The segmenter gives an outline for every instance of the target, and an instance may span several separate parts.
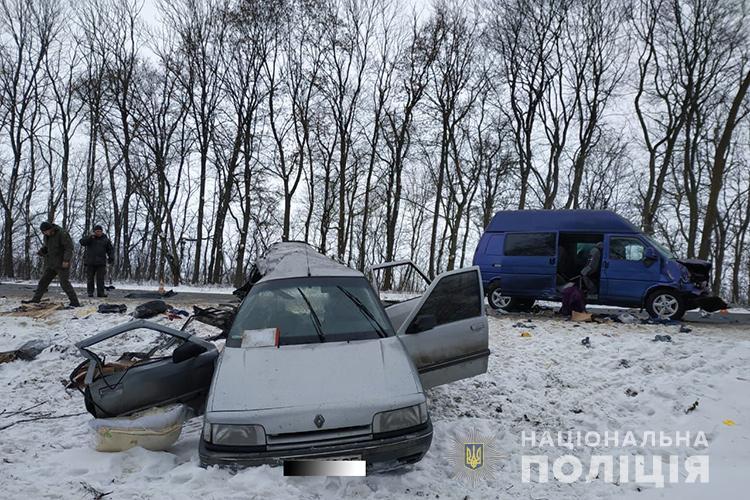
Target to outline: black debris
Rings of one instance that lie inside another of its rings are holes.
[[[38,339],[28,341],[17,349],[12,351],[0,352],[0,363],[5,363],[20,360],[29,361],[35,358],[45,349],[50,346],[50,342]]]
[[[147,302],[136,307],[136,309],[133,313],[133,317],[138,318],[149,318],[165,312],[172,307],[161,300],[155,300]]]
[[[672,340],[670,335],[656,335],[652,341],[655,342],[659,341],[660,342],[671,342]]]
[[[155,299],[168,298],[177,294],[172,289],[163,293],[152,291],[143,291],[131,292],[125,295],[125,298]]]
[[[626,359],[621,359],[618,364],[618,366],[624,368],[628,368],[631,366],[629,361]]]
[[[590,342],[590,338],[589,337],[585,337],[587,338],[582,339],[581,344],[586,347],[588,348],[592,348],[592,346]]]
[[[698,408],[699,402],[697,399],[692,405],[685,410],[686,415],[687,414]]]
[[[628,388],[627,390],[626,388],[625,394],[630,397],[634,397],[638,395],[638,391]]]
[[[682,325],[679,330],[679,333],[691,333],[692,331],[692,329],[687,327],[687,326]]]
[[[114,313],[121,314],[127,312],[127,306],[124,304],[100,304],[97,309],[99,313]]]

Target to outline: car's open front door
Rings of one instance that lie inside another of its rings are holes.
[[[396,330],[418,369],[423,387],[428,388],[481,374],[486,372],[489,353],[488,344],[488,325],[483,304],[483,292],[479,267],[469,267],[445,273],[437,277],[422,296],[415,303]]]

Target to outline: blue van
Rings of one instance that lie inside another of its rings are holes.
[[[528,310],[536,300],[560,300],[562,287],[579,276],[593,246],[599,244],[602,256],[599,274],[593,278],[598,284],[598,291],[587,298],[588,303],[645,308],[652,316],[668,319],[680,319],[687,310],[699,307],[707,311],[714,311],[728,307],[724,301],[709,292],[711,263],[701,260],[675,258],[669,251],[614,212],[601,210],[517,210],[497,212],[481,237],[474,255],[473,264],[480,267],[485,291],[490,305],[495,309]]]

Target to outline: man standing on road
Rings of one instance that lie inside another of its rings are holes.
[[[103,229],[101,225],[96,225],[92,234],[84,237],[80,240],[80,244],[85,247],[84,262],[87,272],[87,291],[89,297],[93,297],[94,291],[94,282],[96,278],[96,289],[98,297],[106,297],[104,285],[107,264],[113,265],[113,247],[107,235],[103,234]]]
[[[79,307],[80,304],[74,289],[69,280],[71,260],[73,255],[73,242],[67,231],[57,225],[45,221],[40,225],[40,229],[44,235],[43,245],[38,252],[38,255],[45,257],[45,269],[32,299],[22,301],[22,303],[38,303],[46,292],[49,285],[57,275],[61,287],[69,298],[71,307]]]

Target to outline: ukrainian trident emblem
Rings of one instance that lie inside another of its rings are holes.
[[[497,452],[495,435],[479,433],[474,427],[465,432],[455,432],[451,437],[452,444],[450,453],[447,458],[453,470],[452,477],[466,483],[472,487],[476,487],[479,481],[492,479],[496,472],[498,463],[502,456]]]
[[[472,470],[475,470],[483,466],[483,443],[464,443],[465,453],[465,457],[464,466]]]

